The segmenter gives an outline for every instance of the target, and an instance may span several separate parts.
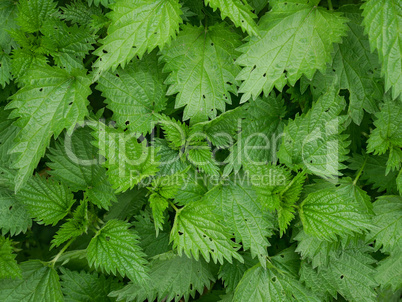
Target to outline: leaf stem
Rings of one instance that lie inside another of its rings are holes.
[[[328,0],[328,4],[329,10],[333,10],[332,0]]]
[[[169,204],[173,207],[176,212],[180,211],[179,210],[172,201],[168,200]]]
[[[366,164],[368,156],[366,154],[365,159],[362,165],[358,171],[358,172],[353,182],[354,187],[355,186],[361,175]]]
[[[49,261],[49,262],[52,266],[53,268],[56,262],[57,262],[59,258],[71,244],[76,238],[76,237],[72,238],[71,238],[59,252],[55,257],[53,260]]]

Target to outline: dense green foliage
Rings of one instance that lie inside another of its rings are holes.
[[[0,302],[118,301],[194,301],[205,302],[330,301],[401,301],[402,281],[402,1],[396,0],[10,0],[0,1]]]

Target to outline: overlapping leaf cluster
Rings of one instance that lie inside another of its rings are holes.
[[[269,0],[71,0],[2,0],[0,10],[0,301],[239,301],[399,301],[402,288],[402,2],[394,0]]]

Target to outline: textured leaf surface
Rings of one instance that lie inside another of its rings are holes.
[[[197,121],[203,121],[217,116],[217,110],[224,112],[226,103],[231,103],[231,96],[229,92],[236,94],[237,82],[235,78],[239,72],[240,68],[233,64],[233,60],[237,57],[238,53],[235,49],[240,45],[240,36],[229,29],[223,23],[211,26],[206,29],[203,27],[196,27],[189,25],[185,25],[176,39],[162,51],[162,59],[166,64],[164,68],[164,72],[171,72],[166,81],[170,86],[167,92],[168,95],[177,94],[175,102],[175,108],[180,108],[186,106],[184,109],[183,121],[190,119],[194,119]]]
[[[114,72],[108,72],[103,74],[99,80],[97,88],[101,91],[106,100],[109,109],[113,111],[113,118],[118,126],[122,128],[128,128],[132,131],[146,135],[159,120],[152,114],[162,111],[166,105],[166,88],[163,82],[165,77],[162,74],[160,65],[158,65],[158,60],[156,54],[154,53],[144,56],[142,60],[132,60],[124,69],[119,68]]]
[[[399,250],[397,250],[385,259],[379,262],[379,265],[376,270],[376,274],[375,279],[382,287],[387,288],[391,288],[392,291],[396,291],[402,287],[402,255]]]
[[[313,106],[305,115],[298,116],[285,127],[283,138],[278,155],[280,161],[292,169],[303,168],[309,172],[325,178],[330,178],[340,174],[339,170],[345,167],[342,163],[346,158],[348,143],[345,136],[341,134],[344,129],[345,116],[339,116],[345,106],[345,102],[343,98],[337,95],[335,88],[331,87]]]
[[[39,223],[50,224],[54,225],[68,214],[72,205],[75,201],[73,195],[65,184],[61,184],[51,178],[47,179],[38,175],[34,175],[20,191],[17,195],[17,197],[26,207],[32,217],[36,219]]]
[[[233,302],[256,302],[279,301],[290,301],[293,299],[297,301],[320,301],[315,295],[306,288],[305,288],[296,280],[273,270],[274,269],[263,269],[260,265],[256,265],[247,271],[236,288],[234,293]]]
[[[62,268],[61,283],[62,291],[65,296],[65,302],[110,302],[115,300],[107,295],[112,291],[120,289],[123,286],[116,280],[111,277],[107,278],[105,276],[94,273],[89,273],[84,271],[78,272]]]
[[[38,260],[34,260],[22,263],[20,266],[22,273],[22,279],[13,279],[15,280],[6,279],[0,280],[0,299],[5,302],[17,302],[15,301],[23,302],[40,301],[47,302],[64,301],[57,272],[49,266],[45,265]]]
[[[90,143],[93,139],[90,128],[78,128],[73,132],[71,136],[67,135],[63,139],[59,139],[58,143],[50,151],[46,156],[52,161],[46,164],[52,169],[48,172],[59,180],[67,184],[74,191],[84,190],[88,197],[89,201],[98,206],[107,209],[112,203],[117,201],[115,194],[107,178],[106,169],[100,165],[100,156],[97,148]]]
[[[20,268],[19,268],[15,259],[16,255],[14,253],[13,255],[13,250],[11,241],[7,238],[0,236],[0,279],[11,278],[20,278],[22,277]]]
[[[189,257],[193,256],[197,261],[199,258],[199,253],[203,256],[208,263],[211,257],[215,263],[218,261],[223,264],[223,258],[232,263],[232,258],[239,259],[242,263],[242,257],[236,252],[240,246],[232,241],[230,232],[222,223],[222,219],[208,202],[204,201],[200,201],[187,204],[177,212],[173,227],[171,232],[170,239],[173,243],[173,247],[177,249],[180,256],[184,252]]]
[[[368,236],[369,240],[375,240],[375,246],[377,250],[382,246],[382,251],[389,253],[394,250],[398,254],[402,247],[402,197],[396,196],[383,196],[378,198],[374,205],[373,209],[376,215],[373,218],[372,227]]]
[[[11,118],[19,118],[15,124],[22,130],[18,133],[15,145],[12,152],[20,154],[13,166],[19,170],[16,179],[16,190],[20,189],[39,162],[40,159],[44,154],[52,136],[57,137],[63,129],[72,130],[77,123],[83,120],[87,113],[87,97],[92,91],[89,89],[90,81],[83,70],[76,70],[71,73],[56,67],[42,66],[36,68],[30,69],[20,80],[24,86],[17,93],[12,96],[12,102],[8,104],[8,108],[14,108],[11,114]]]
[[[45,20],[56,13],[56,3],[52,0],[23,0],[19,2],[18,9],[18,13],[17,20],[18,24],[24,32],[32,33],[39,31],[43,24]]]
[[[268,256],[267,249],[269,245],[267,238],[271,236],[274,227],[273,218],[267,211],[264,212],[262,206],[257,200],[257,196],[252,187],[245,185],[241,186],[233,182],[228,182],[227,184],[216,186],[206,194],[204,198],[212,205],[216,205],[224,218],[225,224],[230,231],[234,232],[235,236],[237,242],[242,243],[244,250],[250,250],[253,257],[257,256],[264,267],[266,263],[266,257]]]
[[[99,149],[100,154],[104,156],[107,160],[102,164],[107,170],[109,180],[116,192],[123,192],[132,188],[146,177],[154,175],[158,170],[159,163],[156,154],[157,151],[151,146],[147,146],[147,141],[138,142],[134,133],[130,133],[107,126],[100,122],[94,133],[96,144]]]
[[[349,196],[340,194],[336,190],[324,189],[309,194],[305,200],[301,203],[299,212],[303,225],[304,231],[309,234],[316,236],[317,238],[331,241],[336,239],[336,235],[341,235],[353,234],[354,231],[358,233],[370,227],[370,220],[368,214],[360,213],[358,208],[353,202]]]
[[[402,91],[402,10],[402,2],[395,0],[383,0],[377,1],[373,0],[369,0],[362,6],[364,19],[363,23],[368,34],[371,47],[372,50],[377,49],[380,60],[382,64],[382,74],[385,78],[385,85],[386,91],[392,87],[393,98],[397,98]]]
[[[108,28],[108,34],[103,41],[103,45],[94,53],[100,57],[93,66],[104,72],[110,68],[114,70],[120,65],[125,66],[136,54],[141,58],[146,51],[150,52],[155,48],[159,46],[161,48],[175,36],[179,29],[179,24],[182,22],[180,5],[177,0],[121,0],[110,6],[112,11],[109,15],[111,22]]]
[[[110,220],[97,233],[90,243],[87,249],[87,256],[89,264],[95,268],[99,268],[107,273],[111,273],[115,275],[117,271],[122,275],[139,282],[143,279],[148,277],[145,267],[146,261],[144,258],[144,254],[138,244],[138,235],[133,231],[129,229],[129,224],[120,220]]]
[[[194,298],[196,292],[203,293],[205,287],[210,288],[210,282],[215,281],[211,268],[204,260],[197,261],[192,258],[188,258],[185,256],[179,256],[170,252],[157,256],[150,264],[150,279],[142,283],[131,283],[121,290],[110,294],[115,297],[117,296],[119,300],[132,301],[154,301],[156,298],[159,302],[164,299],[177,302],[181,300],[188,301],[190,296]]]
[[[22,232],[26,232],[27,229],[31,227],[32,223],[30,216],[26,207],[23,203],[16,199],[13,195],[11,191],[0,189],[0,228],[3,235],[9,232],[11,236],[17,235]]]
[[[316,73],[312,81],[313,95],[317,96],[324,92],[327,86],[335,82],[336,87],[340,89],[348,89],[350,93],[350,103],[348,109],[348,115],[350,115],[355,123],[360,124],[363,118],[364,110],[369,113],[373,113],[377,111],[377,102],[382,98],[382,91],[381,86],[378,80],[380,77],[380,67],[377,54],[370,52],[370,47],[368,39],[364,34],[364,27],[361,25],[362,21],[361,12],[357,6],[351,5],[341,7],[340,11],[350,20],[347,24],[348,28],[347,36],[342,39],[342,43],[334,45],[334,53],[332,56],[332,61],[329,65],[325,74]]]
[[[247,31],[248,35],[257,35],[258,29],[254,19],[258,17],[252,12],[252,8],[247,2],[243,2],[240,0],[205,0],[205,3],[212,7],[215,11],[218,7],[220,11],[222,19],[226,17],[230,18],[237,27],[241,27],[243,31]]]
[[[249,42],[239,48],[242,54],[235,63],[244,67],[236,79],[243,81],[238,92],[243,93],[241,101],[244,102],[251,98],[255,99],[263,91],[265,95],[269,94],[274,87],[281,91],[288,82],[292,87],[302,75],[312,78],[317,69],[325,70],[326,63],[330,61],[333,44],[341,41],[341,36],[345,34],[346,30],[345,24],[347,20],[338,13],[328,11],[305,0],[282,0],[273,2],[272,10],[259,20],[259,37],[251,37]]]

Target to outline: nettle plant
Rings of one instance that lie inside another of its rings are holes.
[[[402,2],[397,0],[323,0],[74,0],[1,0],[0,5],[0,223],[0,301],[239,301],[399,301],[402,290],[402,149]]]

